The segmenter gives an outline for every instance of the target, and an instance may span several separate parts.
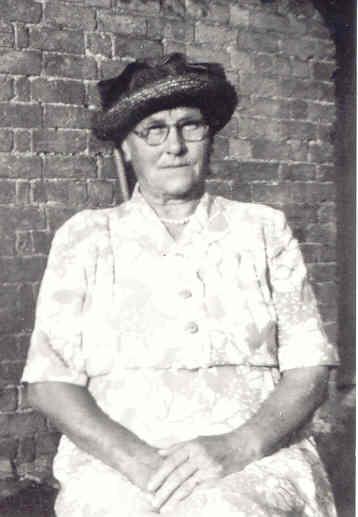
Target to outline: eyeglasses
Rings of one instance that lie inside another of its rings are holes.
[[[184,121],[173,126],[179,131],[182,138],[188,142],[194,142],[203,140],[208,135],[209,127],[207,123],[203,120],[197,120],[193,121]],[[171,126],[160,123],[156,123],[142,129],[133,130],[133,133],[145,140],[148,145],[152,146],[156,146],[160,145],[166,141],[168,137]]]

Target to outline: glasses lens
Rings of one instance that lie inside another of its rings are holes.
[[[167,137],[169,131],[169,127],[164,125],[165,126],[159,126],[148,128],[146,134],[146,139],[148,144],[151,145],[159,145],[163,142],[164,142]]]
[[[208,131],[208,125],[202,121],[193,122],[187,123],[182,126],[182,132],[183,138],[187,141],[199,141],[203,139],[207,135]]]

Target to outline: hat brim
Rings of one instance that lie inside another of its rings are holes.
[[[93,120],[93,129],[98,139],[118,141],[123,140],[132,129],[142,120],[149,115],[161,110],[182,106],[196,107],[200,109],[211,127],[214,134],[225,126],[230,119],[237,105],[237,95],[235,90],[229,82],[217,79],[205,79],[193,74],[169,77],[155,82],[147,87],[123,97],[115,106],[108,110],[95,113]]]

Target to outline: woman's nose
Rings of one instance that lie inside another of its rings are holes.
[[[176,154],[181,154],[184,150],[186,145],[183,137],[181,132],[179,128],[175,126],[170,127],[170,128],[166,143],[167,145],[167,150],[169,153]]]

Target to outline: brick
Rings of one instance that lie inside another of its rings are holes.
[[[337,231],[335,223],[326,223],[324,224],[320,223],[315,225],[311,225],[307,231],[308,235],[309,242],[315,242],[323,244],[328,246],[329,244],[334,245],[336,241],[336,235]]]
[[[45,184],[46,199],[49,201],[60,202],[70,206],[74,206],[83,205],[87,200],[87,192],[85,183],[54,180],[47,180]]]
[[[44,68],[47,76],[67,77],[77,79],[97,79],[97,68],[96,61],[90,57],[82,57],[73,55],[45,54],[44,55]]]
[[[22,78],[17,78],[15,82],[15,89],[16,95],[15,100],[21,102],[30,102],[30,83],[27,77],[20,77]]]
[[[234,47],[229,47],[230,61],[231,66],[237,69],[242,73],[246,73],[247,74],[251,73],[255,73],[255,65],[253,57],[251,53],[245,52],[238,50]]]
[[[16,232],[16,251],[17,255],[29,255],[33,253],[34,252],[31,231],[20,231]]]
[[[23,370],[23,366],[24,366],[23,362],[4,362],[6,361],[0,363],[0,388],[17,385],[18,384]],[[0,423],[1,421],[1,415],[0,413]],[[0,437],[1,435],[1,428],[0,430]],[[4,316],[1,314],[1,318]]]
[[[292,146],[287,142],[280,142],[271,140],[268,138],[256,138],[252,143],[252,156],[254,159],[273,160],[291,160],[295,159],[296,153],[294,154],[292,151]]]
[[[300,119],[307,119],[308,117],[308,113],[309,111],[307,102],[306,102],[302,100],[294,100],[289,102],[289,117],[287,118]]]
[[[291,34],[295,32],[295,28],[290,22],[287,17],[274,14],[270,14],[266,12],[253,12],[255,11],[249,13],[249,25],[255,28],[262,29],[266,31],[276,31],[282,34]]]
[[[217,160],[226,159],[229,155],[229,142],[227,138],[221,137],[221,135],[217,135],[215,139],[214,140],[213,146],[212,157],[213,160]]]
[[[173,40],[178,41],[182,41],[188,43],[192,43],[194,40],[194,24],[186,22],[181,22],[177,20],[174,22],[167,20],[165,24],[164,23],[163,34],[164,38]]]
[[[47,105],[44,112],[43,123],[44,127],[49,128],[61,128],[84,129],[89,129],[91,126],[91,112],[86,108],[78,106],[69,106]]]
[[[336,70],[337,66],[335,62],[316,62],[312,64],[313,68],[313,78],[318,81],[332,81],[334,77],[334,74]]]
[[[40,3],[32,1],[24,0],[2,0],[1,9],[1,15],[2,19],[10,21],[19,21],[29,23],[36,23],[40,21],[42,14],[42,7]]]
[[[56,207],[46,206],[46,216],[48,223],[48,225],[51,231],[52,232],[56,231],[63,223],[79,210],[74,207]]]
[[[336,207],[334,203],[330,203],[328,204],[324,204],[320,207],[318,212],[319,220],[322,223],[332,222],[336,223]]]
[[[35,433],[43,431],[46,427],[46,423],[45,418],[38,413],[32,412],[27,412],[25,413],[20,413],[5,415],[0,415],[0,435],[6,437],[24,438],[35,434]]]
[[[319,303],[319,311],[324,324],[328,323],[337,322],[338,316],[338,310],[336,305],[326,305],[325,303],[321,303],[322,301],[319,294],[317,294],[317,299]],[[337,289],[336,287],[335,292],[332,292],[332,296],[338,297],[337,296]]]
[[[20,207],[22,206],[12,207],[0,207],[0,234],[6,236],[13,235],[14,230],[39,229],[44,229],[46,224],[43,211],[37,207]]]
[[[0,73],[16,74],[31,75],[36,75],[40,74],[41,70],[41,53],[37,51],[18,51],[12,50],[10,51],[0,51]]]
[[[32,139],[32,135],[30,130],[16,130],[15,133],[15,151],[18,152],[29,152],[31,151]]]
[[[8,458],[4,458],[0,457],[0,479],[3,483],[5,479],[6,480],[12,479],[14,476],[13,468],[11,463]]]
[[[319,205],[326,202],[333,202],[336,196],[335,185],[332,183],[306,182],[297,182],[290,185],[290,195],[292,200],[297,203],[303,203],[315,205]]]
[[[298,139],[303,140],[313,140],[316,138],[317,130],[317,126],[311,122],[289,121],[281,121],[281,127],[282,133],[285,137]]]
[[[258,71],[262,75],[266,75],[271,74],[271,76],[274,72],[274,58],[272,55],[268,54],[264,54],[260,53],[261,54],[256,54],[254,57],[254,69]],[[280,70],[280,75],[284,75],[281,69]]]
[[[107,181],[91,181],[88,186],[88,195],[91,207],[101,207],[111,205],[113,202],[114,197],[114,193],[113,184]]]
[[[44,164],[44,178],[90,178],[96,176],[96,162],[94,158],[83,156],[46,156]]]
[[[122,57],[129,57],[137,59],[142,59],[148,56],[155,57],[159,57],[163,55],[163,45],[159,42],[136,38],[131,38],[120,36],[115,36],[115,56]]]
[[[215,62],[220,63],[225,68],[229,67],[230,61],[228,53],[224,50],[212,48],[210,48],[206,45],[188,45],[186,48],[186,53],[189,58],[195,61]]]
[[[34,253],[39,253],[47,255],[50,249],[50,245],[51,243],[52,237],[48,231],[33,231],[32,233],[33,245]]]
[[[329,164],[334,162],[334,157],[335,151],[334,146],[326,142],[317,143],[313,142],[309,142],[309,161],[315,163],[321,164],[325,163]]]
[[[310,120],[315,121],[313,122],[323,124],[326,123],[333,123],[336,117],[336,106],[333,104],[310,103],[310,109],[308,115]]]
[[[206,18],[207,20],[219,22],[225,24],[229,22],[230,18],[230,8],[227,2],[223,1],[216,1],[204,2],[201,0],[186,0],[186,9],[187,15],[193,18],[202,19]]]
[[[281,121],[277,120],[261,119],[251,118],[242,116],[239,120],[239,135],[243,138],[256,138],[267,139],[273,141],[280,141],[283,134],[281,126]]]
[[[332,38],[328,38],[330,39],[317,39],[316,42],[316,48],[315,59],[325,61],[331,61],[335,60],[336,56],[336,48],[334,42]]]
[[[336,172],[337,174],[336,167],[335,167],[331,165],[322,165],[320,164],[317,168],[317,180],[322,181],[335,181],[336,179]]]
[[[8,204],[13,203],[15,202],[16,192],[16,185],[14,180],[0,180],[0,204]]]
[[[56,452],[58,444],[60,437],[60,433],[56,432],[48,432],[46,433],[42,433],[37,436],[36,445],[36,454],[38,455],[47,454],[51,454]]]
[[[336,279],[337,271],[337,267],[335,263],[329,264],[324,264],[320,263],[318,264],[314,264],[309,267],[310,277],[311,280],[316,283],[320,282],[324,282],[330,279],[332,280]]]
[[[195,41],[199,43],[213,43],[216,45],[223,45],[235,41],[237,37],[237,31],[226,27],[222,27],[201,22],[198,22],[195,27]]]
[[[112,0],[68,0],[68,2],[78,3],[80,2],[85,6],[92,7],[99,7],[108,8],[112,6]]]
[[[20,324],[17,303],[17,288],[13,285],[2,286],[0,294],[0,320],[1,328],[3,333],[11,333],[20,331]],[[9,380],[12,375],[11,365],[16,363],[11,362],[7,363],[0,363],[0,371],[2,374],[0,377],[0,385],[4,386],[11,383]],[[4,364],[9,364],[9,367],[1,366]]]
[[[123,15],[117,14],[109,13],[102,11],[104,12],[98,12],[98,29],[103,32],[111,32],[117,34],[127,34],[131,36],[138,35],[145,36],[146,32],[146,20],[144,17]]]
[[[85,132],[77,130],[55,130],[50,129],[46,130],[35,130],[33,136],[33,144],[35,152],[49,152],[70,153],[74,153],[84,151],[86,148],[87,137]]]
[[[136,10],[142,13],[147,13],[153,15],[158,14],[160,10],[160,0],[114,0],[114,6],[127,11],[128,9],[132,10]]]
[[[93,30],[96,25],[96,21],[95,10],[91,8],[76,6],[78,5],[74,5],[69,9],[66,5],[54,3],[46,3],[44,10],[44,15],[46,22],[58,25],[62,27],[87,30]]]
[[[252,158],[252,146],[249,141],[244,140],[231,138],[229,141],[229,154],[231,158],[235,158],[240,160],[244,160]]]
[[[14,239],[14,232],[10,235],[6,235],[4,231],[2,231],[1,226],[0,224],[0,237],[1,235],[0,244],[0,255],[7,256],[12,256],[15,254]]]
[[[102,105],[101,104],[99,93],[97,86],[97,82],[93,84],[87,82],[86,86],[85,101],[84,103],[90,108],[98,108]]]
[[[311,77],[311,68],[310,63],[305,62],[299,59],[297,59],[291,58],[291,72],[294,77],[299,77],[305,79],[310,79]]]
[[[12,460],[15,458],[18,446],[18,442],[16,439],[12,438],[7,438],[9,439],[1,439],[0,442],[0,457],[5,458]]]
[[[245,74],[247,73],[241,75],[240,89],[245,95],[249,95],[253,94],[260,97],[266,97],[270,98],[279,95],[281,87],[279,81],[275,79],[261,77],[257,74]]]
[[[14,388],[4,388],[0,389],[0,411],[2,412],[6,412],[15,411],[17,407],[17,392],[16,388],[12,387]]]
[[[44,257],[36,256],[25,256],[21,257],[0,257],[1,270],[0,273],[0,278],[2,282],[9,281],[10,278],[12,282],[30,282],[37,281],[42,275],[44,269],[45,263]]]
[[[230,6],[230,22],[232,25],[247,26],[248,26],[249,22],[249,11],[246,9],[240,7],[239,5],[234,4]]]
[[[317,211],[316,207],[311,206],[307,205],[299,205],[291,203],[287,204],[286,202],[284,209],[284,211],[290,225],[297,228],[305,227],[309,224],[317,222]]]
[[[1,20],[0,21],[0,47],[5,47],[12,48],[14,47],[15,39],[14,32],[12,27],[11,24],[5,22]]]
[[[280,176],[281,176],[282,180],[297,181],[314,180],[316,175],[316,169],[314,165],[308,164],[282,164]]]
[[[250,30],[240,30],[238,35],[237,44],[239,50],[244,49],[252,50],[257,51],[261,51],[265,50],[265,52],[277,53],[279,49],[279,38],[275,35],[268,32],[255,32],[250,26]]]
[[[251,162],[240,162],[238,169],[238,177],[245,183],[252,181],[272,181],[278,179],[278,164],[273,163]]]
[[[0,101],[7,101],[11,100],[14,96],[14,82],[13,78],[6,76],[0,76]]]
[[[70,80],[48,80],[41,78],[37,78],[31,82],[31,95],[33,100],[48,103],[56,103],[67,104],[82,105],[85,97],[85,87],[81,82]]]
[[[313,58],[317,58],[316,44],[316,40],[304,38],[298,38],[294,36],[289,37],[291,38],[286,39],[282,44],[287,55],[292,56],[299,58],[304,61],[308,62]]]
[[[255,202],[267,204],[271,206],[281,206],[286,204],[289,199],[289,186],[285,184],[278,185],[260,184],[254,184],[252,187],[252,200]],[[260,179],[264,180],[264,176]]]
[[[251,116],[256,116],[272,118],[290,118],[290,111],[289,106],[287,102],[283,100],[276,100],[268,98],[263,98],[255,97],[249,100],[240,102],[240,110],[243,114]]]
[[[17,180],[16,183],[16,200],[15,200],[17,205],[29,205],[30,203],[30,183],[27,181]]]
[[[236,160],[232,160],[216,161],[211,160],[210,165],[210,170],[211,172],[210,177],[213,177],[217,179],[221,179],[227,181],[238,175],[239,171],[239,164]]]
[[[207,182],[207,190],[209,193],[213,193],[221,195],[229,199],[246,202],[251,200],[251,188],[249,184],[244,184],[243,182],[233,181],[219,181],[211,180]]]
[[[14,24],[15,28],[15,37],[16,47],[20,49],[29,47],[28,46],[28,29],[26,25],[22,23],[16,23]]]
[[[12,131],[7,129],[0,129],[0,152],[9,152],[12,150],[13,146],[13,142],[14,140]],[[1,175],[1,170],[0,172],[0,177]],[[0,88],[1,90],[1,85]]]
[[[292,71],[293,67],[291,59],[287,57],[280,55],[274,55],[273,58],[272,68],[271,73],[274,75],[284,77],[284,76],[288,76],[295,75]]]
[[[77,30],[68,30],[62,29],[60,30],[52,28],[42,27],[40,28],[34,27],[29,30],[29,46],[36,49],[62,52],[84,54],[84,37],[83,33]]]
[[[41,127],[41,107],[37,105],[12,104],[4,103],[0,103],[0,127],[11,127],[26,128]]]
[[[31,462],[35,460],[36,454],[35,445],[35,441],[33,437],[24,437],[20,440],[19,445],[17,457],[17,461],[26,461]]]
[[[29,178],[33,178],[41,176],[42,162],[41,158],[37,156],[21,156],[9,155],[3,154],[5,155],[0,155],[0,177],[18,178],[24,177]]]
[[[182,53],[186,53],[186,49],[185,44],[184,42],[176,42],[172,40],[167,39],[163,39],[163,43],[164,51],[165,54],[168,54],[176,52]]]
[[[100,76],[105,79],[110,78],[116,76],[121,73],[127,64],[118,59],[113,59],[109,61],[102,61],[100,64]]]
[[[164,16],[174,16],[182,18],[184,18],[186,13],[186,3],[188,3],[184,0],[165,0],[167,1],[161,3],[161,10]]]
[[[112,39],[110,35],[106,34],[92,33],[88,33],[87,36],[86,45],[87,53],[90,53],[92,55],[97,55],[110,58],[112,55]]]

